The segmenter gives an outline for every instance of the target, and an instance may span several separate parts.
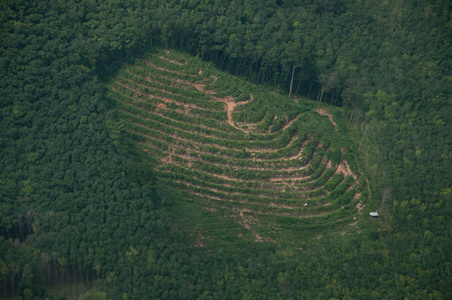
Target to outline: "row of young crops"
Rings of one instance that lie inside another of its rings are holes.
[[[115,99],[119,113],[126,125],[126,135],[138,142],[154,163],[159,178],[180,189],[186,190],[206,208],[213,209],[220,207],[256,215],[275,215],[281,218],[343,220],[357,204],[362,186],[358,181],[357,172],[352,173],[339,146],[311,135],[306,124],[313,114],[308,108],[282,96],[269,93],[216,70],[208,64],[175,51],[162,51],[150,55],[119,72],[110,85],[111,96]]]

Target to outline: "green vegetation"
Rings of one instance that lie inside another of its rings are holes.
[[[451,294],[452,151],[451,146],[451,1],[356,1],[352,0],[304,1],[220,1],[216,0],[58,1],[5,0],[0,3],[0,298],[60,298],[71,296],[93,299],[295,298],[380,299],[384,298],[447,299]],[[378,210],[380,220],[368,218],[367,211]]]
[[[231,217],[246,228],[251,240],[271,241],[279,245],[288,243],[293,247],[301,247],[305,240],[333,231],[338,232],[357,228],[348,226],[358,218],[356,205],[364,205],[360,191],[366,188],[356,180],[360,171],[355,167],[355,174],[348,165],[356,162],[344,160],[349,143],[342,128],[338,131],[325,117],[317,114],[312,104],[304,98],[299,104],[288,98],[274,95],[270,91],[233,78],[194,57],[171,50],[160,50],[137,60],[109,81],[110,95],[114,99],[124,134],[136,142],[143,151],[143,159],[154,162],[153,168],[161,182],[187,192],[191,195],[190,200],[212,212],[221,208],[221,213],[214,213],[220,224],[215,233],[205,227],[201,234],[208,236],[219,236],[224,218]],[[306,131],[311,123],[317,123],[317,131],[322,132],[321,137]],[[225,234],[224,241],[234,240],[238,229]],[[191,223],[192,215],[188,214],[183,224]],[[261,122],[268,115],[273,116],[268,122]],[[192,211],[186,204],[183,209]],[[287,235],[293,238],[280,238]],[[193,226],[186,226],[188,231]]]

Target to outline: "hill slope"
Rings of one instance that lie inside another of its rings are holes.
[[[362,194],[365,181],[350,152],[351,144],[342,128],[338,128],[331,115],[324,108],[317,112],[313,105],[301,99],[297,101],[273,93],[225,74],[196,58],[174,51],[163,50],[157,53],[150,54],[122,70],[109,84],[111,96],[116,99],[117,107],[127,136],[134,140],[147,155],[147,159],[153,162],[158,178],[179,189],[186,191],[194,201],[206,211],[231,217],[246,230],[235,229],[235,234],[259,241],[284,242],[285,238],[297,244],[302,243],[304,238],[320,237],[326,231],[345,232],[356,229],[358,220],[366,201]]]

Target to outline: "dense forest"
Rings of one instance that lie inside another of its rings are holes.
[[[448,1],[373,1],[333,0],[279,1],[157,0],[119,1],[115,0],[55,1],[6,0],[1,2],[0,93],[0,282],[0,297],[20,296],[25,299],[46,297],[46,287],[66,283],[82,283],[91,289],[84,296],[91,299],[196,298],[296,298],[379,299],[383,298],[448,299],[452,294],[451,220],[452,214],[452,128],[451,124],[452,104],[452,4]],[[167,207],[185,196],[176,190],[170,192],[156,179],[151,163],[143,159],[132,142],[123,136],[114,101],[109,97],[106,82],[130,61],[161,48],[177,49],[211,62],[223,71],[298,99],[309,99],[343,108],[343,122],[352,136],[369,183],[371,194],[383,214],[381,231],[310,243],[304,250],[280,248],[268,243],[250,243],[240,249],[220,249],[209,251],[190,247],[190,237]]]

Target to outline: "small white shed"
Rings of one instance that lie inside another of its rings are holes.
[[[378,216],[380,215],[376,212],[371,212],[369,213],[371,217],[376,218],[380,217]]]

